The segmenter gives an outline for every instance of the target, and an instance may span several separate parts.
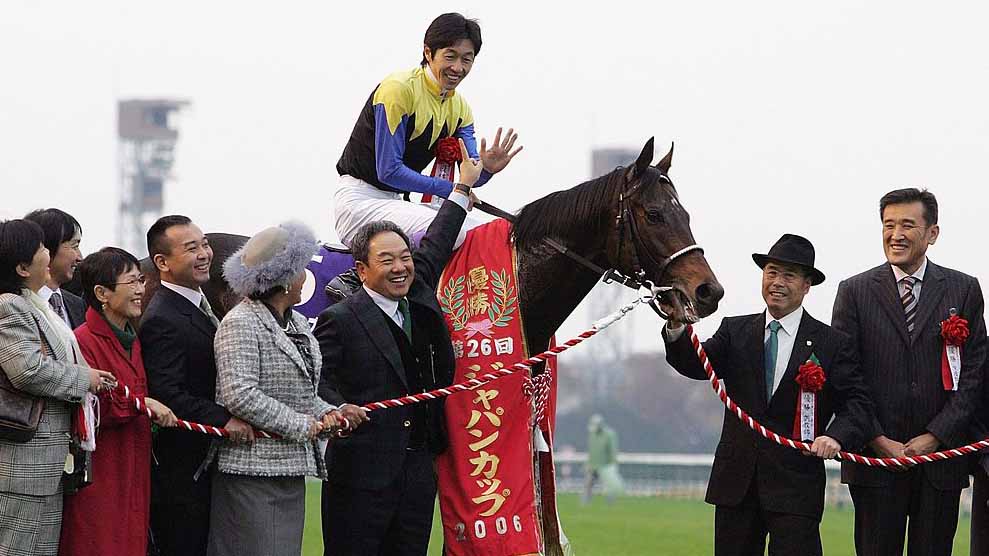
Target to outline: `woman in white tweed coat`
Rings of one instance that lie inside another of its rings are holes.
[[[335,407],[317,397],[321,360],[319,348],[306,319],[291,308],[300,302],[306,265],[318,248],[312,232],[302,224],[288,223],[259,232],[225,262],[224,274],[233,291],[245,298],[222,320],[214,341],[217,366],[217,402],[237,417],[259,429],[280,435],[280,439],[257,438],[252,444],[223,443],[218,450],[218,470],[213,480],[209,556],[300,555],[305,515],[305,476],[326,477],[325,463],[316,438],[321,432],[335,430],[340,419]]]
[[[0,368],[15,389],[44,399],[46,404],[35,435],[26,443],[0,440],[0,554],[14,556],[53,556],[58,552],[62,515],[62,477],[69,450],[72,415],[88,391],[93,393],[111,387],[114,381],[112,374],[87,367],[71,331],[36,293],[48,279],[49,253],[42,244],[43,232],[36,223],[23,220],[0,221]]]

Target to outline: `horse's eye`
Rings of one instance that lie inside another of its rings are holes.
[[[646,213],[647,220],[652,223],[661,223],[663,220],[662,213],[655,209],[648,209]]]

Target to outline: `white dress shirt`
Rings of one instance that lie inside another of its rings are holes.
[[[61,314],[65,323],[72,329],[72,324],[69,319],[69,313],[64,303],[64,295],[59,288],[52,290],[46,284],[38,291],[38,295],[48,304],[52,294],[59,293],[59,302],[62,308]]]
[[[910,275],[917,279],[913,286],[912,291],[914,298],[919,302],[923,282],[928,262],[926,257],[917,271]],[[905,292],[905,287],[901,281],[909,275],[906,272],[897,266],[891,265],[894,275],[899,295],[902,298]]]
[[[187,287],[165,281],[161,281],[161,285],[177,293],[188,300],[191,303],[198,309],[199,308],[203,298],[203,294],[201,290],[194,290]]]
[[[772,392],[775,393],[787,369],[800,323],[805,310],[801,306],[787,315],[779,319],[773,318],[767,309],[765,313],[764,346],[770,336],[769,323],[776,319],[782,326],[778,332],[777,354]]]
[[[377,306],[398,325],[399,328],[402,328],[404,321],[404,317],[399,310],[399,301],[390,299],[371,289],[364,285],[362,286]]]

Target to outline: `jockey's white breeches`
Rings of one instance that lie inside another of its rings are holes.
[[[344,175],[339,178],[334,196],[335,228],[341,242],[349,247],[352,239],[360,227],[369,222],[388,219],[398,225],[410,238],[425,231],[431,223],[444,199],[437,197],[429,204],[405,201],[400,194],[381,190],[362,180],[348,175]],[[467,231],[487,222],[470,211],[467,216],[456,242],[456,248],[463,243]]]

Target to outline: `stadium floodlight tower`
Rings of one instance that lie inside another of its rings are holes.
[[[170,99],[128,99],[118,101],[118,160],[120,175],[120,198],[118,218],[117,239],[119,245],[139,257],[147,256],[146,240],[146,230],[160,214],[164,205],[164,188],[172,177],[171,171],[174,163],[174,150],[178,137],[178,130],[169,125],[172,114],[189,104],[186,100]]]

